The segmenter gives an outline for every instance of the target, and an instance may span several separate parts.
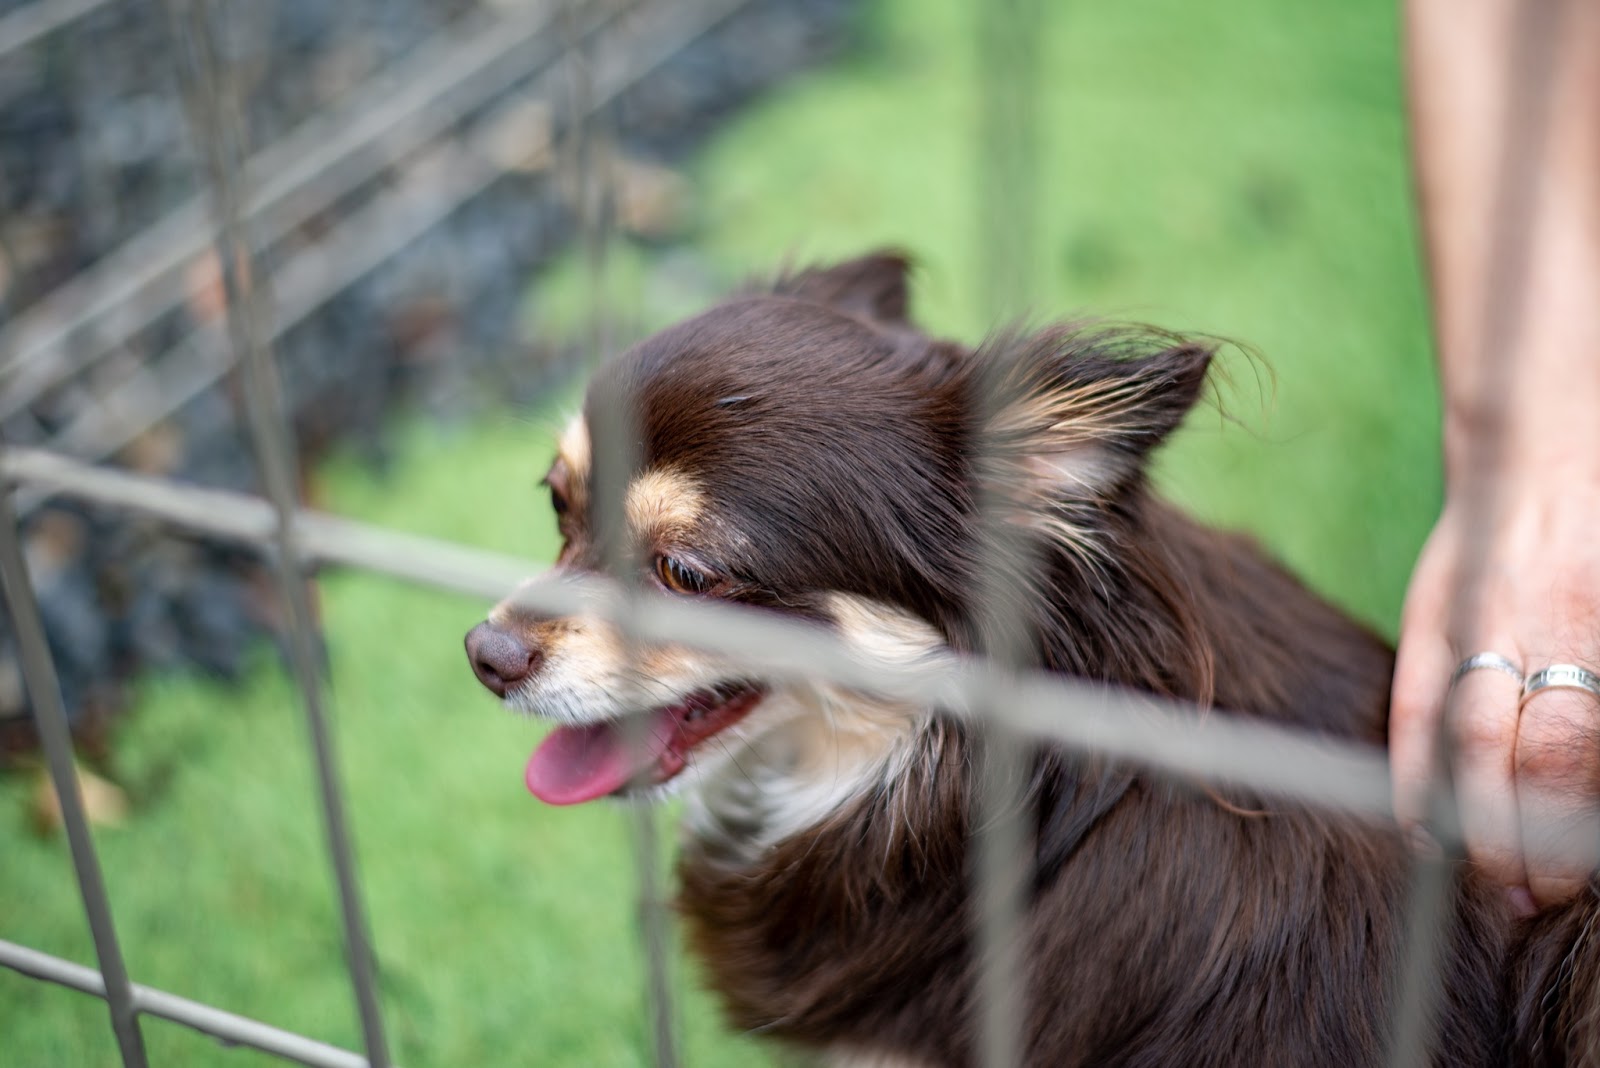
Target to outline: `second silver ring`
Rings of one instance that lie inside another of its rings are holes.
[[[1600,677],[1580,666],[1571,664],[1553,664],[1529,675],[1524,683],[1519,705],[1519,710],[1532,697],[1544,689],[1579,689],[1600,699]]]

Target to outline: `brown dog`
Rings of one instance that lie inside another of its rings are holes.
[[[626,484],[625,520],[651,581],[675,596],[740,602],[820,623],[872,656],[910,664],[972,654],[984,644],[973,606],[981,556],[974,493],[981,474],[1033,552],[1009,563],[1037,663],[1043,668],[1376,745],[1384,743],[1392,650],[1238,538],[1199,527],[1147,492],[1146,456],[1190,410],[1205,382],[1212,349],[1165,335],[1061,326],[971,350],[921,334],[908,320],[904,259],[881,254],[789,277],[650,338],[602,370],[547,479],[565,540],[558,567],[591,571],[601,563],[590,508],[590,423],[615,410],[637,414],[641,455]],[[972,721],[820,684],[779,686],[680,647],[650,648],[632,661],[604,628],[587,621],[536,619],[503,604],[466,641],[477,676],[509,704],[558,724],[527,765],[529,789],[553,804],[690,785],[680,908],[734,1023],[862,1064],[959,1065],[975,1058],[971,880]],[[1038,746],[1025,790],[1036,844],[1026,925],[1026,1061],[1038,1065],[1372,1065],[1381,1063],[1396,1003],[1407,858],[1393,830],[1232,792],[1225,799],[1121,765]],[[1572,1064],[1600,1059],[1600,992],[1594,896],[1519,923],[1498,892],[1464,870],[1457,881],[1434,1044],[1437,1065]],[[993,360],[1006,367],[985,420],[972,400]],[[655,707],[639,714],[623,695],[644,692]],[[972,457],[980,439],[989,445],[981,473]]]

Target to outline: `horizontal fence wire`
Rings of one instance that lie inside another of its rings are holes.
[[[1031,736],[1134,762],[1186,779],[1254,790],[1288,801],[1340,810],[1379,822],[1392,818],[1387,761],[1383,751],[1338,738],[1233,718],[1218,710],[1199,718],[1192,707],[1138,692],[1108,688],[1041,671],[1018,671],[1009,715]],[[866,659],[828,629],[730,603],[705,603],[667,597],[645,590],[631,607],[630,625],[643,641],[670,642],[734,658],[781,679],[821,679],[881,696],[961,712],[982,701],[997,671],[981,661],[948,659],[912,664]],[[303,565],[343,564],[477,597],[498,598],[514,587],[514,602],[534,614],[614,616],[620,593],[615,583],[600,577],[547,574],[527,579],[547,565],[308,510],[296,512],[297,553]],[[251,494],[187,486],[167,480],[96,466],[38,450],[12,448],[0,458],[0,479],[43,486],[61,496],[158,519],[188,531],[263,549],[271,546],[275,532],[270,504]]]
[[[129,984],[129,1001],[134,1012],[159,1018],[188,1027],[229,1046],[248,1047],[316,1068],[367,1068],[367,1057],[259,1021],[147,986]],[[27,976],[104,999],[108,997],[106,980],[97,970],[0,939],[0,965]]]

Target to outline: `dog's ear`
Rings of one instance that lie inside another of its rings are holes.
[[[884,249],[828,267],[813,267],[782,275],[770,285],[770,292],[827,305],[860,317],[896,324],[908,322],[909,304],[907,276],[912,262],[906,254],[898,250]]]
[[[1031,500],[1106,499],[1142,475],[1149,452],[1177,427],[1200,396],[1216,346],[1149,330],[1083,330],[1060,326],[1032,336],[996,339],[981,350],[979,363],[989,369],[997,391],[989,408],[987,436],[1004,480]]]

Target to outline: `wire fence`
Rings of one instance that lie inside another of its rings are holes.
[[[629,587],[625,560],[610,561],[617,578],[552,576],[526,581],[527,562],[347,520],[299,506],[293,441],[271,345],[301,315],[492,181],[496,165],[468,142],[445,180],[396,189],[344,224],[355,236],[331,262],[261,268],[261,250],[305,218],[437,138],[535,71],[537,77],[475,129],[482,145],[531,98],[558,99],[560,150],[588,193],[579,215],[591,279],[590,361],[609,349],[605,250],[613,216],[606,180],[606,104],[664,56],[741,5],[735,0],[586,4],[529,3],[457,28],[413,57],[399,79],[358,95],[319,131],[293,135],[252,154],[244,142],[228,65],[219,50],[219,6],[209,0],[165,0],[186,112],[202,156],[207,192],[93,270],[77,276],[8,325],[0,342],[0,417],[13,415],[183,299],[182,266],[210,245],[222,267],[227,330],[187,341],[186,358],[129,379],[130,403],[66,427],[44,447],[0,446],[0,576],[98,960],[94,969],[0,940],[0,965],[104,999],[124,1065],[146,1065],[140,1017],[169,1019],[219,1039],[313,1066],[390,1065],[391,1058],[316,648],[310,588],[321,565],[361,568],[429,586],[496,600],[515,587],[518,602],[540,615],[592,615],[612,622],[634,645],[664,640],[717,654],[771,679],[822,679],[886,697],[983,716],[987,724],[977,837],[983,1062],[996,1068],[1021,1061],[1018,926],[1027,846],[1014,795],[1026,741],[1040,739],[1185,779],[1235,787],[1379,821],[1391,819],[1388,763],[1369,748],[1213,714],[1028,669],[1001,624],[987,658],[916,668],[867,661],[827,632],[740,608],[660,598]],[[253,548],[272,561],[289,619],[290,652],[314,756],[317,796],[364,1047],[359,1054],[133,982],[124,959],[78,786],[61,688],[24,557],[19,515],[50,497],[82,501]],[[1029,108],[1038,91],[1037,0],[973,5],[984,90],[980,127],[988,310],[996,320],[1017,311],[1016,295],[1031,293],[1038,134]],[[94,463],[214,380],[236,371],[263,494],[202,488]],[[1507,138],[1495,261],[1513,272],[1485,310],[1485,345],[1506,336],[1514,320],[1534,142],[1558,25],[1560,3],[1546,3],[1522,24],[1515,54],[1521,97]],[[1449,906],[1449,866],[1460,854],[1447,776],[1440,775],[1435,829],[1446,855],[1417,863],[1391,1063],[1423,1064]],[[647,956],[653,1058],[659,1066],[677,1063],[653,821],[632,821]],[[62,29],[107,0],[37,0],[0,19],[0,54]],[[618,450],[596,470],[628,471],[624,412],[594,431],[597,450]],[[1009,597],[997,577],[986,585],[987,617],[1004,624]],[[602,515],[620,523],[622,486],[601,486]]]

